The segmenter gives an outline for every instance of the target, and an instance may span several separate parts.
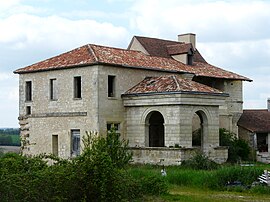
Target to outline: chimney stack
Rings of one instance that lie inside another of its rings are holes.
[[[178,42],[191,43],[195,51],[196,49],[196,34],[190,33],[186,33],[188,34],[182,34],[178,35]]]
[[[270,113],[270,98],[268,98],[267,101],[267,108]]]

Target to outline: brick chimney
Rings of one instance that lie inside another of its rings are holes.
[[[268,98],[267,101],[267,108],[270,113],[270,98]]]
[[[191,43],[195,51],[196,49],[196,34],[190,33],[186,33],[188,34],[182,34],[178,35],[178,41],[181,42],[187,43]]]

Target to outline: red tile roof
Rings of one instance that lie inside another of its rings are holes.
[[[169,45],[167,46],[168,54],[171,55],[183,54],[184,53],[189,53],[190,50],[194,51],[193,50],[193,48],[191,43],[187,43],[189,44],[183,44]]]
[[[186,73],[186,72],[195,74],[197,76],[202,76],[231,79],[249,80],[251,79],[221,69],[213,66],[205,62],[200,62],[205,60],[200,56],[199,51],[196,51],[194,61],[194,65],[186,65],[173,59],[170,57],[164,57],[156,56],[159,54],[145,55],[144,53],[137,51],[123,49],[108,47],[90,44],[78,48],[70,51],[48,59],[23,68],[18,69],[13,73],[24,73],[40,71],[45,71],[57,69],[62,69],[83,66],[88,66],[98,64],[102,64],[122,66],[131,68],[135,68],[152,69],[160,71],[171,71],[175,72]],[[164,43],[169,46],[172,45],[177,45],[182,44],[184,48],[187,45],[177,42],[162,40],[158,40],[158,42],[154,47],[158,44]],[[160,54],[168,54],[167,46],[163,49],[160,45]],[[151,44],[153,39],[150,38]]]
[[[240,126],[252,132],[257,133],[269,133],[270,131],[270,113],[267,109],[265,110],[243,110],[243,113],[240,118],[238,122],[238,126]]]
[[[225,96],[227,95],[218,90],[202,84],[186,79],[180,78],[179,76],[171,75],[171,76],[149,77],[147,77],[142,81],[123,94],[126,95],[142,94],[163,93],[173,93],[171,92],[178,93],[193,93],[206,94],[210,94],[221,95]]]
[[[173,59],[169,58],[165,58],[150,56],[138,51],[128,50],[122,49],[89,44],[57,56],[34,64],[17,70],[16,69],[15,73],[23,73],[56,69],[63,69],[76,66],[84,66],[98,64],[119,65],[132,68],[133,67],[169,71],[186,72],[185,70],[187,65],[178,62]]]
[[[166,47],[173,45],[185,45],[185,43],[180,42],[176,41],[166,40],[154,38],[137,36],[134,36],[134,38],[136,38],[149,54],[153,56],[164,57],[171,58],[171,56],[168,51],[168,48]],[[206,62],[204,58],[201,55],[197,49],[194,55],[194,61],[199,62]]]
[[[248,81],[252,81],[252,80],[248,78],[232,72],[224,70],[207,63],[203,57],[201,55],[197,49],[196,48],[194,55],[193,61],[193,65],[184,70],[187,71],[191,73],[193,73],[197,76],[202,76],[219,78],[234,79],[244,80]],[[154,38],[144,37],[138,36],[134,36],[140,43],[149,54],[154,56],[167,58],[171,58],[170,51],[168,51],[168,47],[173,47],[173,46],[177,47],[178,51],[182,50],[187,48],[188,44],[176,41],[165,40]],[[172,52],[174,53],[177,51],[175,50]]]

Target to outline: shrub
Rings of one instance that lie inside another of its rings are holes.
[[[28,157],[17,154],[5,154],[0,159],[0,201],[130,201],[142,196],[144,194],[153,194],[158,195],[167,191],[167,187],[165,181],[159,176],[137,178],[133,177],[123,169],[127,164],[131,157],[127,149],[127,142],[120,139],[119,135],[113,131],[105,137],[86,137],[84,142],[92,144],[87,144],[83,152],[79,157],[69,160],[64,160],[52,155],[47,155],[43,154],[35,157]],[[46,163],[47,160],[55,162],[50,166]]]
[[[201,152],[197,152],[191,159],[183,161],[181,165],[182,166],[186,168],[188,168],[198,170],[213,170],[218,168],[218,164],[211,160],[205,155]]]
[[[222,127],[219,131],[220,141],[220,145],[223,146],[227,146],[229,147],[228,154],[228,161],[233,163],[238,161],[241,160],[249,160],[251,149],[247,142],[245,140],[236,138],[236,135],[233,133],[223,128]]]

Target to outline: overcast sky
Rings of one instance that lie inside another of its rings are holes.
[[[266,101],[270,94],[270,1],[263,1],[233,0],[229,1],[201,0],[186,1],[178,0],[0,0],[0,113],[0,127],[18,127],[18,75],[13,74],[14,70],[37,62],[83,45],[90,43],[123,48],[127,47],[133,35],[137,35],[177,40],[177,34],[190,33],[195,33],[197,37],[197,48],[209,63],[251,78],[253,82],[244,82],[244,108],[266,108]]]

